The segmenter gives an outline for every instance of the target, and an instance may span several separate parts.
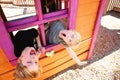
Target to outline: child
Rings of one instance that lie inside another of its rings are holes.
[[[22,80],[35,78],[42,72],[40,71],[41,69],[38,63],[40,55],[45,52],[45,50],[41,45],[41,44],[38,31],[37,30],[32,28],[33,29],[25,30],[18,31],[16,35],[15,36],[11,35],[14,45],[14,49],[15,47],[14,51],[17,58],[18,56],[18,63],[16,67],[16,70],[14,75],[16,80]]]
[[[53,12],[58,10],[58,0],[41,0],[42,5],[41,3],[42,6],[42,10],[43,14],[50,12]]]
[[[61,44],[60,43],[64,45],[66,49],[69,54],[78,65],[83,65],[88,63],[86,61],[82,62],[80,61],[76,55],[76,54],[71,48],[72,46],[76,46],[79,45],[81,37],[79,33],[74,30],[66,30],[61,22],[62,21],[57,21],[50,23],[49,28],[49,29],[46,34],[47,43],[49,44],[53,44],[53,43],[57,44]]]

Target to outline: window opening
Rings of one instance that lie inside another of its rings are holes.
[[[28,17],[36,15],[35,6],[34,8],[35,5],[34,0],[29,0],[31,1],[27,0],[23,1],[24,0],[11,0],[14,2],[10,2],[9,0],[8,1],[4,2],[6,1],[3,1],[4,4],[1,4],[1,6],[5,15],[7,19],[7,21],[9,21],[19,19]]]
[[[46,50],[51,50],[51,49],[55,51],[62,49],[64,47],[60,43],[59,45],[55,45],[54,43],[53,45],[48,45],[46,44],[46,37],[45,37],[45,26],[46,26],[46,24],[50,23],[51,21],[61,20],[62,21],[63,20],[63,23],[65,19],[65,23],[64,24],[65,26],[67,27],[67,29],[75,29],[75,18],[76,18],[75,13],[77,11],[75,9],[78,9],[75,6],[77,6],[77,5],[75,5],[75,4],[77,4],[77,0],[76,1],[73,1],[73,0],[52,0],[57,2],[55,2],[57,4],[57,9],[49,12],[48,13],[46,12],[46,13],[42,12],[42,0],[34,0],[34,3],[35,3],[34,8],[35,8],[35,13],[36,15],[33,16],[29,16],[29,17],[22,17],[22,18],[17,18],[17,19],[14,19],[9,21],[9,20],[5,22],[5,23],[7,30],[10,33],[17,30],[25,29],[25,28],[33,28],[31,26],[35,26],[38,25],[39,28],[39,30],[41,34],[40,36],[41,36],[42,41],[41,41],[43,43],[43,46],[45,46],[46,47]],[[75,5],[74,8],[73,5]],[[49,0],[47,0],[48,2]],[[75,3],[75,4],[72,3]],[[12,59],[11,62],[12,62]],[[62,6],[64,6],[62,7]],[[45,24],[45,23],[47,23]],[[7,54],[9,54],[7,53]],[[26,0],[27,1],[27,0]],[[74,13],[73,12],[74,12]],[[44,13],[44,14],[43,14]],[[6,16],[6,15],[5,15]],[[74,15],[74,16],[73,16]],[[67,25],[67,26],[66,26]]]

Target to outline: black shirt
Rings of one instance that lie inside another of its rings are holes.
[[[14,44],[14,52],[16,56],[16,57],[20,57],[21,54],[23,50],[27,47],[35,47],[35,44],[37,46],[35,38],[38,36],[38,31],[37,30],[32,28],[33,29],[25,30],[18,31],[13,40]]]

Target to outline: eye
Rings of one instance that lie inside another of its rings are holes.
[[[33,63],[30,61],[26,62],[29,63]]]
[[[36,61],[35,63],[37,64],[39,62]]]

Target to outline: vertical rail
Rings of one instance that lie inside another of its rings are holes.
[[[101,18],[103,13],[106,2],[106,0],[101,0],[98,12],[96,21],[95,26],[94,32],[93,35],[92,40],[89,51],[87,58],[88,59],[90,59],[93,53],[93,51],[95,44],[96,38],[99,30]]]
[[[35,3],[36,13],[38,17],[39,22],[40,21],[43,20],[42,10],[41,1],[42,0],[35,0]],[[42,37],[42,41],[44,46],[46,46],[46,42],[44,29],[44,24],[40,24],[42,25],[39,25],[39,29],[41,33],[40,34],[41,36],[39,37]]]
[[[107,12],[108,7],[110,0],[106,0],[106,6],[105,4],[104,14],[108,13]]]
[[[0,46],[4,52],[5,52],[7,57],[8,57],[9,60],[16,59],[16,56],[12,54],[14,54],[14,47],[10,38],[9,33],[8,33],[6,28],[4,24],[4,20],[3,22],[1,15],[0,18]]]
[[[68,26],[69,24],[68,28],[71,29],[75,29],[76,25],[76,19],[78,8],[78,0],[70,0],[69,5],[68,19],[68,23],[69,21]]]
[[[68,1],[65,0],[65,9],[68,8],[68,2],[70,1],[66,0]]]
[[[58,2],[59,6],[59,10],[63,9],[62,8],[62,0],[59,0],[59,4]]]

